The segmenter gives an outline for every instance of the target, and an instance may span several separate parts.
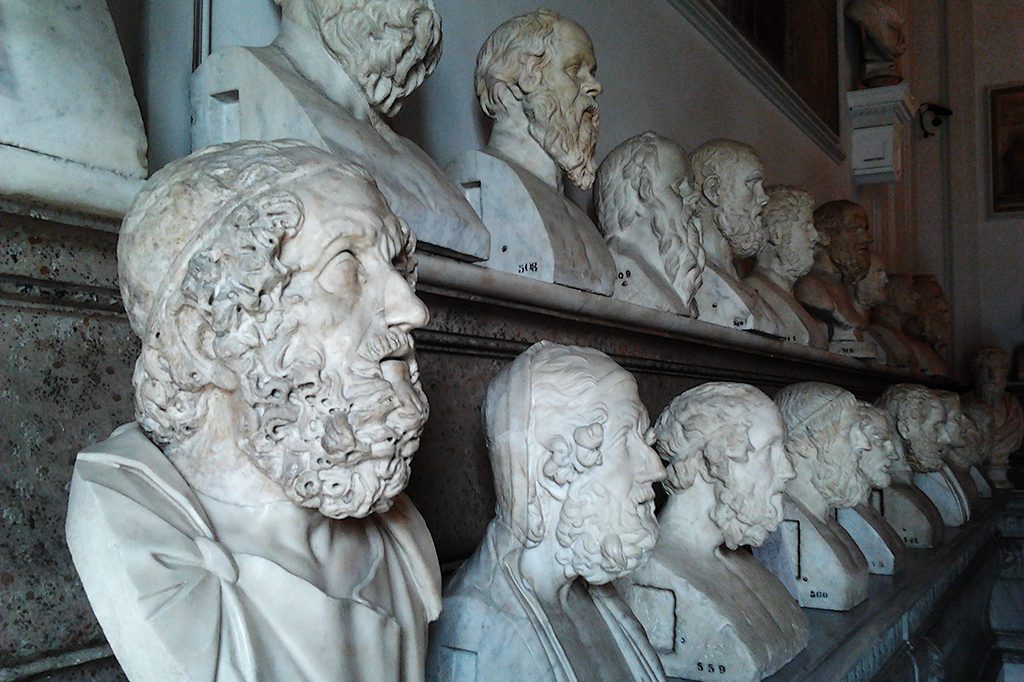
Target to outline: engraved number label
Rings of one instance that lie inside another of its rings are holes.
[[[918,537],[913,537],[903,536],[903,540],[905,544],[912,545],[917,545],[921,543]]]
[[[711,663],[699,662],[696,665],[698,672],[702,672],[724,674],[726,673],[726,668],[722,665],[716,665]]]
[[[537,272],[539,268],[538,262],[530,262],[528,263],[522,263],[518,265],[518,274],[524,274],[530,272]]]
[[[828,592],[812,590],[810,593],[810,598],[828,598]]]

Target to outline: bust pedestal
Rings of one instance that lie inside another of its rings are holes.
[[[905,565],[906,549],[901,537],[883,517],[872,507],[867,504],[862,504],[855,507],[837,510],[837,521],[848,532],[867,559],[869,573],[881,575],[893,575]]]
[[[456,157],[446,168],[446,173],[460,188],[491,234],[490,252],[486,267],[608,296],[612,295],[617,269],[610,252],[596,227],[586,214],[562,193],[518,165],[486,151],[470,150]]]
[[[765,301],[777,316],[780,322],[780,334],[784,340],[824,350],[828,349],[829,342],[822,324],[816,319],[787,291],[773,282],[759,270],[755,269],[743,282]]]
[[[831,515],[819,520],[787,495],[783,505],[785,519],[780,527],[772,533],[761,547],[754,549],[754,554],[761,563],[782,582],[802,607],[841,611],[849,610],[867,598],[869,572],[866,559],[854,541]]]
[[[991,499],[993,496],[992,484],[984,474],[977,467],[973,465],[969,468],[968,472],[977,489],[979,498],[984,499]]]
[[[872,492],[871,504],[896,531],[906,546],[912,548],[928,549],[942,545],[945,524],[938,510],[928,497],[915,487],[907,484],[894,482],[890,487]]]
[[[978,488],[970,472],[970,468],[962,468],[954,466],[949,466],[950,473],[952,474],[965,498],[969,512],[969,516],[973,516],[980,509],[980,497]]]
[[[913,479],[914,485],[929,498],[938,510],[945,526],[958,527],[969,521],[970,516],[970,509],[967,498],[954,475],[948,466],[944,465],[940,470],[926,473],[915,473]]]
[[[698,319],[718,325],[739,329],[750,330],[777,337],[783,336],[782,323],[768,305],[737,279],[725,273],[715,264],[708,260],[703,273],[703,281],[695,296],[698,309]]]

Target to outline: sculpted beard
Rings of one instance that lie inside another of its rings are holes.
[[[556,534],[561,549],[555,555],[559,563],[591,584],[603,584],[636,570],[647,558],[657,542],[658,526],[654,511],[653,492],[638,485],[628,500],[617,500],[602,484],[591,480],[584,473],[584,478],[571,484],[560,514]]]
[[[597,174],[595,156],[599,123],[599,116],[594,98],[583,94],[577,94],[565,108],[560,98],[553,91],[540,88],[525,97],[523,102],[524,112],[528,120],[529,133],[565,172],[570,181],[583,190],[590,189]]]
[[[730,209],[726,207],[731,203],[727,201],[719,210],[716,216],[720,230],[732,247],[735,256],[743,258],[754,256],[767,241],[767,233],[761,219],[761,207],[757,206],[749,211]]]
[[[394,497],[406,487],[410,472],[410,463],[428,414],[428,405],[419,383],[410,335],[394,330],[365,339],[349,366],[341,369],[328,363],[321,348],[294,342],[294,326],[255,351],[242,376],[240,390],[250,408],[241,447],[252,454],[259,469],[281,486],[291,500],[304,507],[315,508],[329,518],[360,518],[390,509]]]
[[[815,486],[830,505],[839,508],[851,507],[866,501],[870,493],[869,485],[865,478],[859,475],[858,470],[849,466],[852,461],[853,453],[847,452],[841,456],[851,458],[851,462],[829,463],[819,456],[817,462],[813,482]]]
[[[717,503],[710,517],[723,532],[726,546],[730,549],[736,549],[742,545],[760,546],[771,532],[775,530],[783,519],[782,498],[783,485],[774,485],[762,488],[757,482],[741,488],[735,480],[730,480],[727,485],[715,484]]]
[[[687,306],[692,307],[694,296],[701,285],[706,256],[702,242],[702,233],[698,216],[688,207],[684,207],[684,212],[678,216],[671,214],[662,205],[654,210],[652,218],[652,229],[658,241],[660,255],[672,286]]]

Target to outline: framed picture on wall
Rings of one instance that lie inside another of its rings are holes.
[[[989,121],[991,138],[990,147],[990,174],[991,214],[1024,212],[1024,82],[1011,85],[995,87],[988,89]]]

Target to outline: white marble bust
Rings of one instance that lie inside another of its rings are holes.
[[[595,225],[583,211],[564,195],[564,178],[586,191],[593,184],[596,170],[595,152],[598,128],[597,97],[603,90],[595,75],[597,66],[591,39],[580,25],[549,10],[541,9],[507,20],[490,34],[477,55],[475,89],[483,112],[494,121],[487,145],[483,150],[470,150],[455,158],[445,170],[463,189],[492,235],[487,267],[610,296],[615,275],[615,264]]]
[[[764,173],[762,164],[754,149],[747,145],[733,140],[717,139],[703,144],[692,153],[691,160],[700,194],[697,205],[697,213],[701,222],[706,263],[702,284],[697,294],[698,318],[712,323],[739,329],[750,329],[777,336],[781,335],[782,323],[769,306],[750,289],[741,283],[734,259],[754,257],[767,240],[768,236],[762,221],[762,213],[768,201],[764,188]]]
[[[829,351],[856,358],[873,358],[877,355],[872,344],[865,341],[863,332],[869,321],[855,304],[854,299],[857,283],[869,272],[872,240],[866,213],[860,205],[848,200],[834,200],[821,205],[814,213],[814,223],[824,236],[810,273],[795,285],[795,296],[810,312],[827,325],[830,342]]]
[[[869,485],[858,469],[860,453],[870,447],[862,423],[857,401],[850,392],[832,385],[815,382],[804,382],[784,387],[775,398],[787,430],[786,447],[792,458],[796,476],[787,486],[784,502],[784,522],[754,554],[778,578],[803,607],[833,610],[849,610],[867,598],[868,564],[861,550],[836,520],[834,509],[854,506],[866,498]]]
[[[429,408],[419,383],[411,332],[427,322],[427,310],[415,294],[414,238],[364,170],[300,142],[240,143],[211,147],[164,167],[149,180],[122,224],[118,249],[120,282],[131,326],[143,343],[134,376],[136,419],[78,455],[71,485],[66,538],[90,602],[120,664],[131,680],[208,679],[422,679],[428,624],[440,611],[440,571],[429,531],[403,491]]]
[[[365,167],[373,176],[394,212],[409,224],[422,246],[466,260],[486,259],[490,249],[489,233],[460,190],[421,149],[392,130],[385,120],[398,113],[405,99],[422,84],[438,63],[441,50],[441,21],[430,0],[275,0],[282,8],[281,30],[271,45],[263,48],[229,47],[207,57],[192,77],[193,148],[242,139],[297,138]]]
[[[668,501],[659,514],[660,536],[651,559],[636,572],[618,582],[627,602],[644,626],[669,676],[697,680],[759,680],[777,671],[806,646],[809,632],[806,617],[783,585],[741,546],[758,545],[782,522],[782,491],[795,474],[783,444],[784,427],[776,405],[763,393],[750,385],[713,382],[688,390],[674,399],[655,423],[656,448],[668,466]]]
[[[646,561],[657,540],[658,525],[654,512],[654,483],[664,479],[665,471],[651,445],[654,437],[633,377],[600,351],[542,342],[530,347],[491,381],[483,407],[487,445],[495,482],[496,512],[477,551],[461,566],[446,588],[441,619],[430,630],[429,680],[528,680],[535,681],[617,679],[655,680],[663,677],[662,667],[641,626],[610,583],[634,571]]]
[[[979,458],[980,462],[988,459],[987,473],[996,487],[1007,488],[1013,487],[1006,475],[1009,456],[1020,448],[1024,431],[1024,416],[1019,399],[1006,391],[1010,367],[1010,356],[1004,349],[996,347],[986,347],[979,350],[973,357],[974,389],[963,396],[963,403],[968,413],[987,412],[989,416],[991,440],[988,444],[988,452]]]
[[[846,6],[845,15],[860,26],[862,30],[862,72],[861,79],[865,87],[871,88],[899,84],[903,79],[898,59],[907,51],[903,20],[892,6],[881,0],[854,0]]]
[[[594,195],[599,227],[614,258],[617,272],[613,296],[640,305],[692,317],[697,316],[695,295],[701,284],[705,261],[700,222],[695,210],[698,194],[688,156],[680,145],[652,131],[627,139],[606,156],[598,170]]]
[[[815,251],[821,239],[814,225],[814,199],[805,189],[793,186],[780,185],[767,188],[768,202],[764,209],[763,218],[768,238],[757,254],[755,268],[743,282],[769,305],[782,322],[782,334],[785,339],[824,350],[828,348],[828,339],[823,325],[815,318],[794,298],[793,289],[796,281],[808,274],[815,261]]]
[[[888,366],[907,369],[929,375],[943,375],[946,370],[945,363],[927,344],[906,334],[904,330],[916,313],[918,295],[913,286],[913,275],[887,272],[887,282],[885,286],[885,298],[871,310],[871,320],[867,330],[879,349],[879,354]]]
[[[869,486],[860,501],[852,507],[837,509],[836,514],[838,521],[854,540],[866,558],[871,574],[891,575],[897,572],[905,562],[904,541],[897,531],[870,502],[869,495],[874,495],[876,490],[884,490],[892,484],[890,468],[898,458],[894,445],[887,413],[865,402],[858,402],[861,415],[861,428],[867,439],[869,447],[859,452],[858,470]]]
[[[962,525],[969,517],[969,508],[964,494],[943,458],[944,451],[952,443],[951,432],[946,423],[946,410],[938,394],[925,386],[914,384],[896,384],[887,388],[875,404],[891,415],[895,423],[897,436],[901,439],[910,465],[914,471],[913,484],[927,495],[942,515],[945,525],[954,527]]]

